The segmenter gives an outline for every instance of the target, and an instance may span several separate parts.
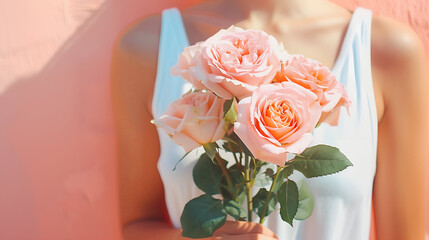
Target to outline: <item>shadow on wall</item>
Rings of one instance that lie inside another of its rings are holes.
[[[110,102],[109,73],[112,47],[115,39],[121,30],[131,22],[143,16],[173,5],[183,6],[190,1],[165,1],[161,4],[154,5],[143,1],[129,1],[110,0],[105,3],[60,49],[40,72],[24,79],[13,79],[13,83],[0,95],[0,190],[0,239],[38,240],[63,239],[95,240],[102,239],[121,239],[119,224],[115,138]]]

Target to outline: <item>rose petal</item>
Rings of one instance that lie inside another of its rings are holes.
[[[185,152],[189,152],[194,149],[200,146],[202,146],[193,139],[184,134],[180,133],[176,133],[171,137],[174,142],[184,148]]]

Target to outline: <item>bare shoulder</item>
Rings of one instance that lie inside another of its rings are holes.
[[[111,73],[111,79],[113,87],[113,96],[115,100],[116,95],[122,95],[117,98],[129,97],[141,102],[142,95],[145,106],[144,108],[150,113],[150,104],[156,75],[160,29],[161,27],[161,18],[160,13],[142,18],[133,23],[128,26],[120,33],[116,39],[113,50]]]
[[[382,16],[374,16],[372,26],[372,52],[373,64],[377,70],[393,72],[400,71],[405,71],[412,67],[417,63],[424,61],[424,48],[421,40],[413,29],[409,26],[396,20]],[[400,68],[392,68],[397,66]]]
[[[409,26],[393,19],[381,16],[374,16],[372,26],[372,41],[371,45],[372,51],[372,69],[375,82],[380,88],[386,105],[390,102],[395,102],[399,99],[404,100],[402,97],[412,93],[416,93],[416,97],[421,94],[418,89],[424,89],[427,85],[427,74],[425,70],[426,66],[425,53],[424,47],[422,41],[413,29]],[[413,101],[412,98],[407,98],[409,101]]]
[[[119,35],[116,41],[115,46],[116,49],[127,54],[143,57],[146,59],[151,59],[152,56],[157,55],[160,36],[161,22],[161,14],[154,14],[140,19],[126,27]]]

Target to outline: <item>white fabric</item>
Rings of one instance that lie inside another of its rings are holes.
[[[294,221],[294,228],[282,221],[278,213],[274,211],[264,223],[277,234],[280,239],[289,240],[365,240],[369,238],[371,213],[372,187],[376,169],[377,127],[377,117],[372,83],[370,55],[371,11],[363,8],[357,8],[354,12],[347,31],[337,60],[332,70],[339,80],[345,87],[352,101],[350,116],[342,109],[338,127],[332,127],[324,123],[314,131],[315,140],[312,145],[323,143],[337,147],[350,159],[354,166],[348,168],[338,174],[306,180],[315,198],[315,207],[311,217],[303,221]],[[178,54],[189,44],[179,11],[174,8],[164,10],[162,16],[162,25],[157,76],[152,106],[154,117],[159,117],[165,110],[169,104],[190,88],[190,84],[178,77],[172,77],[169,72],[170,67],[176,64]],[[164,131],[158,130],[161,147],[161,153],[158,164],[158,168],[165,188],[166,203],[171,220],[175,228],[180,228],[180,216],[184,206],[189,200],[203,193],[193,184],[192,169],[198,157],[202,152],[201,148],[191,153],[172,171],[178,160],[183,156],[184,152],[182,148],[171,141],[169,137]],[[303,178],[302,174],[294,173],[292,178],[298,181]]]

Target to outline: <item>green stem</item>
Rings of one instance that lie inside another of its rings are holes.
[[[220,156],[216,151],[215,156],[215,158],[217,161],[222,170],[223,174],[224,174],[227,181],[228,187],[232,196],[235,200],[236,197],[233,189],[233,185],[230,176],[227,171],[226,167],[224,163],[220,157]]]
[[[235,160],[237,167],[241,168],[240,169],[241,171],[242,167],[241,162],[239,162],[237,157],[236,154],[237,153],[232,153],[233,156]]]
[[[267,196],[267,198],[265,202],[262,214],[262,217],[260,219],[260,224],[263,224],[266,218],[266,215],[268,208],[269,201],[271,198],[274,187],[280,172],[283,167],[279,166],[278,165],[276,173],[272,182],[269,192]]]
[[[248,159],[246,155],[245,164],[245,172],[246,190],[247,197],[248,215],[248,222],[252,222],[252,218],[253,204],[251,191],[252,189],[252,185],[250,179],[249,159]]]

